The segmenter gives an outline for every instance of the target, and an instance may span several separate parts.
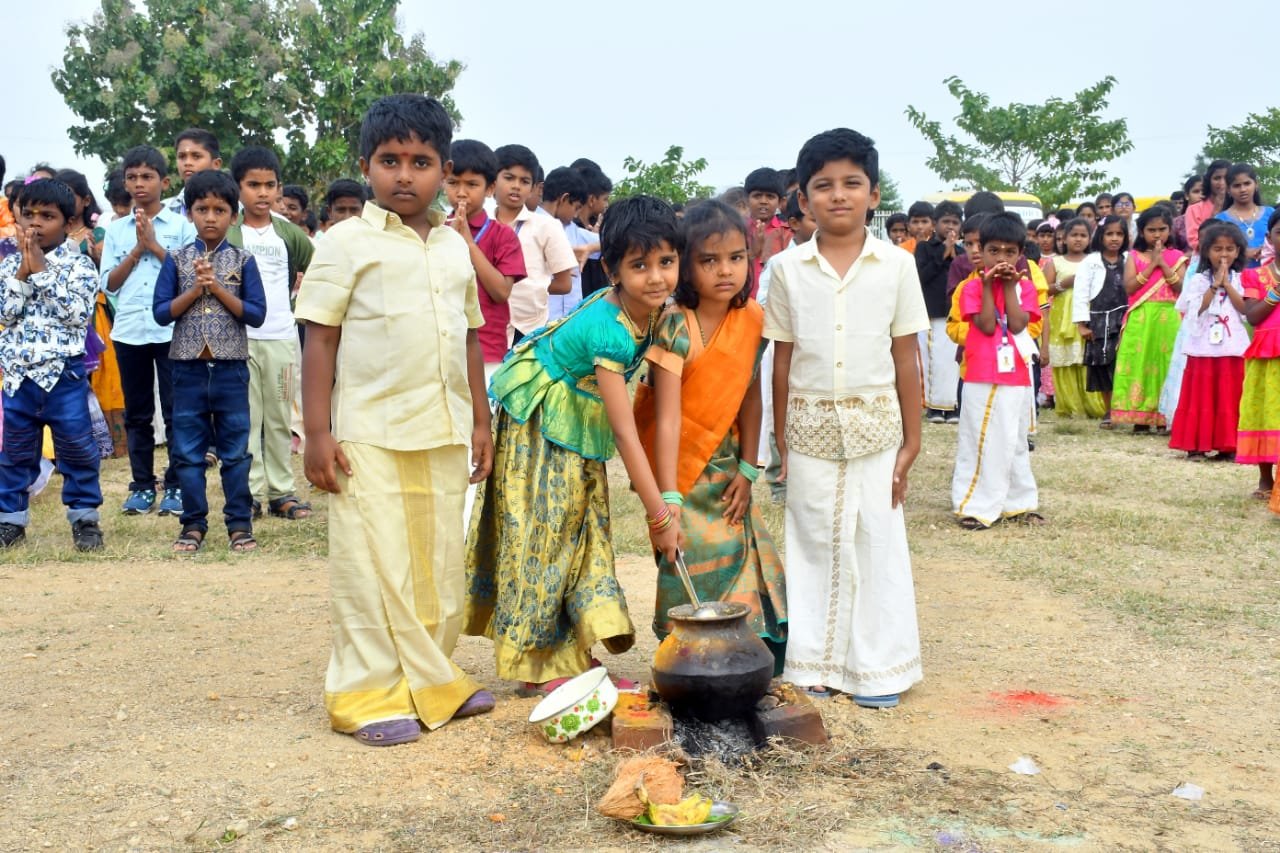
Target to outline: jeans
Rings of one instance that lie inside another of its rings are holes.
[[[131,469],[130,491],[156,489],[156,480],[154,474],[155,438],[153,423],[155,412],[155,388],[158,382],[161,410],[165,425],[166,441],[171,450],[173,445],[171,364],[168,356],[169,342],[137,345],[114,342],[125,406],[125,425]],[[164,474],[164,489],[176,488],[179,484],[171,462]]]
[[[26,527],[30,521],[28,488],[38,479],[44,426],[52,431],[56,467],[63,477],[62,497],[69,521],[98,521],[102,496],[99,481],[100,456],[93,435],[87,400],[90,393],[83,355],[67,360],[62,375],[51,391],[46,391],[27,378],[13,395],[4,393],[3,447],[0,451],[0,521]]]
[[[252,530],[249,473],[251,461],[248,451],[250,424],[248,392],[249,372],[245,360],[174,360],[172,364],[173,388],[173,439],[171,445],[171,458],[182,493],[183,512],[179,518],[183,528],[194,527],[207,532],[208,501],[206,493],[206,451],[211,445],[215,448],[221,462],[220,472],[225,500],[224,517],[228,532]]]

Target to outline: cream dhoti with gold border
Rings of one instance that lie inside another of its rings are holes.
[[[786,578],[789,631],[783,677],[800,686],[823,685],[856,695],[873,696],[901,693],[923,679],[914,592],[903,509],[892,507],[892,474],[903,435],[897,392],[885,391],[868,399],[826,400],[793,396],[788,405],[787,432]]]
[[[461,445],[418,451],[394,451],[368,445],[341,442],[354,474],[349,479],[339,472],[340,492],[329,498],[329,559],[333,648],[326,677],[325,702],[335,731],[350,733],[377,721],[418,718],[428,729],[439,728],[481,687],[449,660],[461,630],[464,598],[463,505],[468,476],[468,449]]]
[[[956,359],[957,346],[946,333],[947,318],[930,319],[930,328],[918,334],[924,408],[953,413],[957,407],[957,394],[959,386],[959,364]]]
[[[1035,401],[1032,387],[966,382],[964,387],[952,489],[953,510],[957,516],[973,518],[988,527],[1003,518],[1038,510],[1038,490],[1031,466],[1027,436],[1035,431]]]

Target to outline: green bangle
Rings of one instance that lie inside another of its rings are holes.
[[[684,504],[684,498],[678,491],[667,491],[661,493],[661,497],[664,503],[682,508]]]
[[[738,463],[738,470],[740,474],[750,482],[753,483],[758,479],[760,473],[758,468],[752,464],[740,459]]]

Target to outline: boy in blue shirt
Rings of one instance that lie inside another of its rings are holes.
[[[94,314],[98,277],[91,259],[67,245],[66,221],[75,214],[76,196],[63,182],[44,178],[21,189],[18,198],[18,251],[0,262],[0,369],[3,373],[3,440],[0,455],[0,549],[22,542],[29,519],[29,489],[39,476],[43,428],[51,427],[57,467],[63,476],[62,495],[76,548],[84,552],[103,548],[98,509],[102,501],[99,480],[99,455],[93,436],[88,404],[89,387],[84,362],[87,330]]]
[[[116,311],[111,336],[117,358],[125,407],[125,425],[131,469],[130,493],[121,510],[129,515],[149,513],[156,505],[156,480],[154,474],[155,436],[154,432],[155,392],[157,384],[167,444],[172,448],[172,381],[168,350],[173,330],[156,324],[152,311],[155,283],[167,253],[196,239],[194,228],[186,216],[168,209],[160,198],[169,184],[165,157],[154,147],[138,146],[127,151],[121,161],[125,184],[134,205],[131,213],[107,226],[101,258],[101,282],[107,293],[116,295]],[[182,513],[182,501],[171,459],[163,475],[164,495],[159,508],[161,516]]]
[[[236,182],[222,171],[208,170],[192,174],[183,191],[184,202],[199,239],[174,251],[165,261],[156,283],[153,310],[156,323],[174,327],[169,356],[172,362],[174,435],[171,453],[182,490],[181,534],[173,546],[176,553],[198,552],[208,532],[205,451],[212,445],[220,458],[225,505],[224,514],[232,551],[241,552],[256,549],[252,526],[248,447],[250,427],[247,327],[261,327],[266,315],[266,299],[256,262],[249,251],[231,246],[225,239],[240,197]]]

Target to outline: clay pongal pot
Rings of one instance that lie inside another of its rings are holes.
[[[775,664],[774,656],[762,639],[752,631],[747,621],[750,611],[746,605],[729,602],[711,602],[703,606],[715,612],[695,617],[692,605],[677,606],[667,611],[674,629],[660,644],[653,662],[653,683],[656,690],[676,714],[689,715],[708,722],[746,715],[766,692],[770,684]]]

